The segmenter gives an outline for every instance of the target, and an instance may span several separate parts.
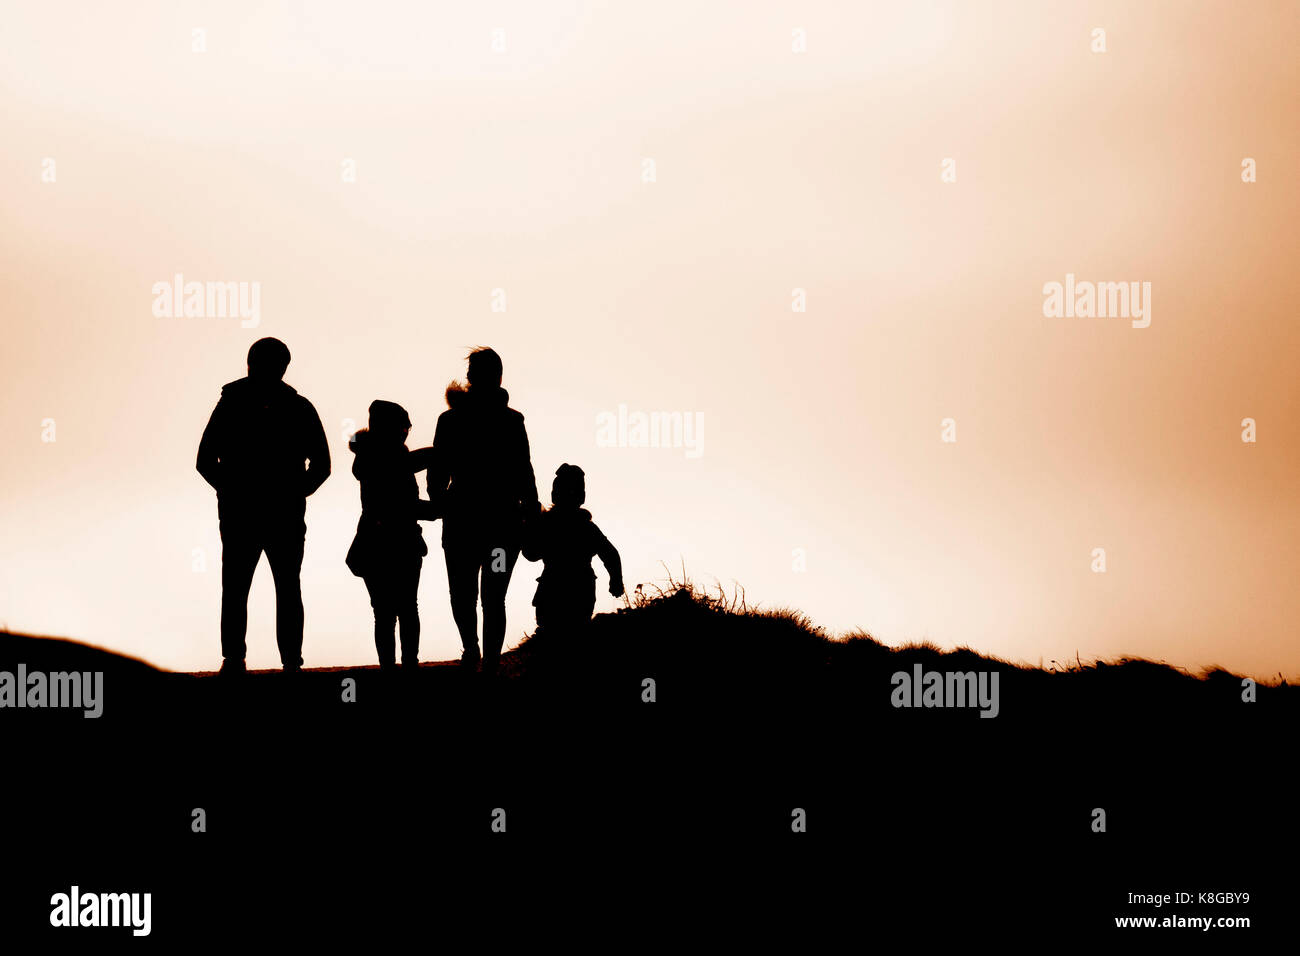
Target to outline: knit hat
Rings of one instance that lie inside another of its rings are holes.
[[[411,422],[407,411],[401,406],[395,403],[383,400],[374,400],[369,407],[369,426],[372,431],[401,431],[411,426]]]
[[[585,502],[585,475],[581,468],[566,463],[561,465],[556,472],[552,487],[552,502],[558,504],[570,504],[578,507]]]

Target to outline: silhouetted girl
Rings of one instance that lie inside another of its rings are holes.
[[[374,612],[376,649],[382,669],[395,666],[395,627],[399,621],[403,668],[417,668],[420,630],[417,596],[422,560],[428,551],[417,520],[437,518],[431,503],[420,499],[415,473],[429,467],[435,454],[432,448],[408,450],[405,443],[411,424],[407,411],[395,403],[377,400],[369,406],[369,429],[358,430],[348,444],[355,457],[351,471],[360,482],[362,513],[346,562],[351,570],[365,580]]]

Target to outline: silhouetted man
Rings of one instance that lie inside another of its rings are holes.
[[[439,416],[434,440],[435,462],[427,471],[429,497],[443,517],[443,543],[452,611],[463,645],[462,665],[478,664],[477,609],[481,581],[483,616],[483,670],[490,674],[495,670],[505,636],[505,595],[522,543],[522,523],[540,510],[523,415],[508,406],[508,393],[501,387],[502,361],[491,348],[478,348],[468,354],[467,387],[454,382],[445,390],[448,409]]]
[[[295,672],[302,666],[303,614],[300,580],[305,534],[305,501],[330,475],[330,456],[324,431],[313,405],[281,380],[291,359],[287,345],[274,338],[262,338],[252,345],[247,356],[248,376],[225,385],[203,435],[198,451],[197,470],[217,492],[222,547],[221,637],[224,675],[245,671],[247,598],[256,567],[264,550],[275,581],[277,612],[277,641],[284,671]]]

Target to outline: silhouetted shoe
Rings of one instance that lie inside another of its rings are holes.
[[[246,664],[244,660],[228,659],[224,659],[219,672],[219,676],[227,678],[246,676]]]
[[[480,662],[480,653],[477,648],[464,650],[460,659],[461,666],[470,669],[476,668]]]

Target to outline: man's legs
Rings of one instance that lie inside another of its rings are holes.
[[[277,641],[284,670],[298,670],[303,663],[302,654],[304,616],[300,576],[304,552],[305,524],[300,520],[288,522],[268,539],[266,549],[274,580],[276,592],[276,619]]]
[[[223,658],[237,669],[242,669],[246,654],[247,600],[251,584],[262,549],[251,529],[241,521],[222,519],[219,524],[222,543],[222,586],[220,631]]]
[[[463,645],[463,660],[479,660],[477,629],[478,578],[480,565],[478,552],[466,542],[444,542],[444,551],[451,608]]]
[[[491,672],[495,670],[503,644],[506,626],[505,599],[511,575],[519,554],[519,547],[498,546],[487,549],[482,565],[483,645],[483,667],[485,672]]]

